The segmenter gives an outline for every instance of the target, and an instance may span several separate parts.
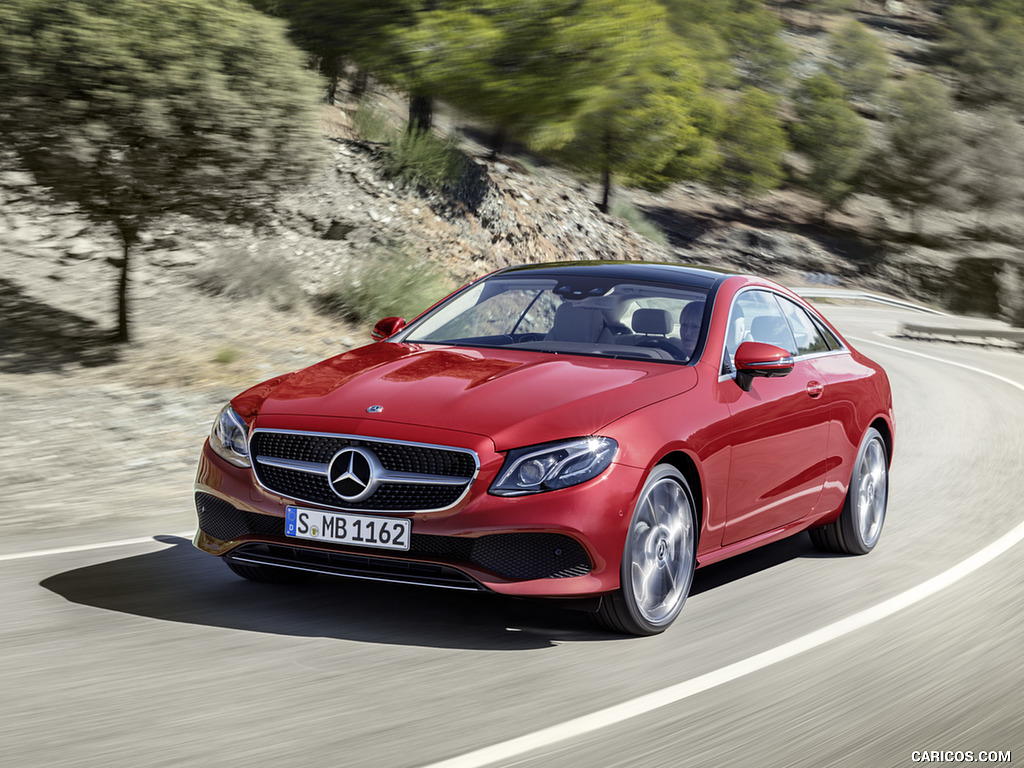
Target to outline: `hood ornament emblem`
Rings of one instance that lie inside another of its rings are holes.
[[[367,449],[353,446],[342,449],[333,456],[328,466],[328,481],[334,493],[346,502],[355,502],[363,500],[373,494],[379,484],[383,469],[377,456]]]
[[[384,409],[382,405],[370,405],[365,411],[372,414],[381,413]]]

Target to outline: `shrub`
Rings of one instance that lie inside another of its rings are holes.
[[[213,356],[213,361],[220,364],[229,364],[234,362],[240,358],[242,354],[239,349],[229,346],[222,346],[217,349]]]
[[[353,125],[360,138],[366,141],[377,143],[390,143],[395,139],[397,132],[384,113],[378,110],[368,99],[363,98],[352,116]]]
[[[440,138],[428,131],[406,131],[394,139],[384,153],[384,174],[408,186],[417,186],[432,190],[436,190],[453,185],[458,181],[465,164],[465,157],[457,148],[453,140]]]
[[[320,298],[324,309],[357,323],[372,324],[384,317],[395,316],[411,319],[448,293],[448,287],[439,270],[425,259],[416,257],[401,248],[391,247],[374,253],[354,264],[347,274],[340,276]]]
[[[279,309],[291,309],[302,301],[303,291],[293,275],[287,261],[272,253],[249,252],[244,248],[238,247],[225,250],[213,256],[204,264],[197,268],[193,276],[196,286],[208,294],[237,298],[264,297]]]
[[[645,217],[639,209],[628,201],[620,199],[612,202],[610,214],[623,220],[637,233],[653,242],[663,245],[668,245],[668,238],[664,231],[655,223]]]

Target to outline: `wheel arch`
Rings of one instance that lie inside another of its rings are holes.
[[[886,456],[889,466],[892,462],[894,444],[892,428],[885,418],[878,416],[870,425],[870,427],[876,429],[880,434],[885,445],[886,452]]]
[[[678,470],[686,480],[690,487],[696,509],[697,519],[697,538],[698,544],[704,523],[704,496],[703,485],[700,472],[696,463],[690,455],[683,451],[675,450],[661,457],[656,464],[669,464]]]

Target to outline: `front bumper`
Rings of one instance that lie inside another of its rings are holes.
[[[411,518],[413,527],[410,550],[402,551],[355,547],[284,536],[285,506],[311,506],[267,492],[256,484],[251,471],[229,465],[212,452],[207,443],[203,450],[196,479],[196,503],[200,526],[193,543],[201,550],[245,564],[264,564],[363,579],[429,585],[456,589],[489,590],[511,596],[584,597],[613,591],[619,587],[619,566],[632,506],[643,480],[642,470],[614,464],[598,478],[575,487],[542,494],[508,498],[486,494],[501,461],[483,462],[481,472],[465,500],[449,511],[420,514],[384,512],[382,516]]]

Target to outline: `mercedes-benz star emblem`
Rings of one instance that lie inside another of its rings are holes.
[[[328,480],[333,491],[344,501],[355,502],[369,497],[376,489],[379,483],[379,477],[383,469],[377,456],[368,450],[357,447],[348,447],[336,453],[328,466]]]
[[[381,413],[384,409],[382,405],[371,405],[366,409],[367,413],[375,414],[377,413]]]

